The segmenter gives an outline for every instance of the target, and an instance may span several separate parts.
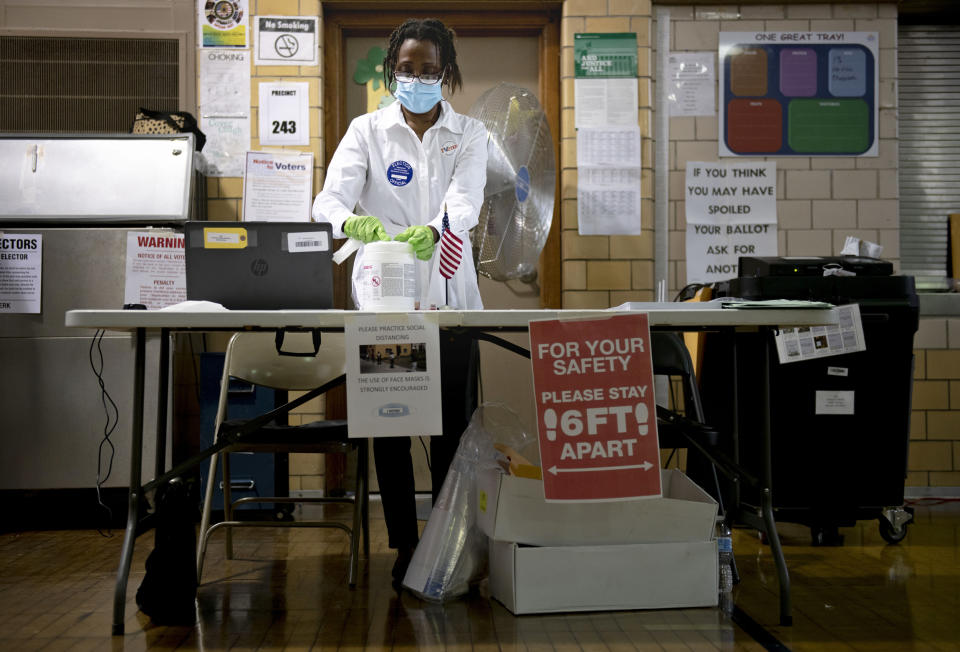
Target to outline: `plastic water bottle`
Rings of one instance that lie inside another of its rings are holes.
[[[726,613],[731,613],[733,609],[732,591],[733,587],[733,560],[732,537],[731,529],[725,520],[719,520],[717,526],[718,559],[719,565],[719,607]]]

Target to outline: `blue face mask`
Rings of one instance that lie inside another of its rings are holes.
[[[416,114],[428,113],[442,98],[442,83],[430,85],[424,84],[417,80],[410,82],[396,82],[396,89],[393,93],[397,100],[408,110]]]

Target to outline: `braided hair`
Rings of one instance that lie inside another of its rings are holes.
[[[443,83],[447,85],[452,95],[458,89],[462,89],[463,81],[457,62],[454,44],[455,33],[452,28],[447,28],[441,21],[433,18],[421,19],[410,18],[394,30],[389,39],[388,51],[383,60],[383,75],[388,89],[394,81],[394,71],[396,67],[400,48],[403,43],[409,39],[432,42],[437,46],[441,64],[445,73]]]

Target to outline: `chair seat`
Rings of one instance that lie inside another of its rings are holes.
[[[698,441],[704,447],[710,449],[717,447],[719,440],[719,432],[706,425],[684,419],[682,425],[676,422],[672,423],[659,418],[657,424],[659,444],[660,448],[688,448],[690,444],[684,433]]]
[[[298,450],[324,452],[345,452],[355,447],[359,440],[351,440],[347,437],[347,420],[322,420],[300,425],[283,425],[270,423],[251,433],[243,436],[238,443],[228,446],[226,450],[251,450],[261,447],[269,447],[272,451],[290,452]],[[226,420],[221,426],[221,431],[235,430],[246,424],[249,420],[241,419]]]

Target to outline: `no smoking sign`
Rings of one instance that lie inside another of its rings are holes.
[[[661,495],[658,443],[648,320],[645,314],[619,315],[597,320],[547,320],[530,322],[531,354],[545,497],[549,501],[592,501],[621,500]]]
[[[318,17],[288,16],[257,16],[254,21],[255,65],[318,65],[319,57],[317,34],[318,24]]]
[[[274,51],[282,60],[292,60],[299,50],[299,41],[296,35],[284,33],[278,36],[274,42]]]

